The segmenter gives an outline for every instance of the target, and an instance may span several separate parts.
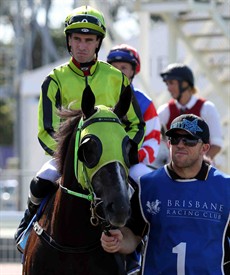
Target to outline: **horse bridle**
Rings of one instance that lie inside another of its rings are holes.
[[[88,195],[81,193],[73,191],[65,187],[60,183],[59,184],[60,187],[63,192],[74,196],[88,200],[91,204],[90,206],[91,216],[90,221],[93,226],[98,226],[101,222],[102,224],[106,222],[105,218],[98,214],[97,211],[98,206],[103,203],[102,199],[97,197],[94,191],[84,164],[83,162],[83,175],[85,184],[87,189],[88,189],[89,193]],[[119,123],[120,125],[120,121],[118,118],[110,117],[95,117],[97,118],[92,118],[84,122],[82,118],[80,120],[76,130],[75,147],[74,167],[75,171],[75,176],[78,181],[78,157],[77,155],[80,141],[81,137],[81,131],[90,125],[94,123],[101,122],[108,122]]]
[[[91,216],[90,221],[93,226],[98,226],[101,222],[102,224],[106,223],[106,219],[100,215],[99,215],[97,211],[98,207],[99,206],[103,203],[102,199],[97,197],[93,189],[85,164],[82,161],[82,170],[84,182],[79,182],[78,171],[79,160],[78,159],[78,149],[80,145],[81,137],[81,132],[89,126],[95,123],[107,122],[111,123],[115,123],[121,125],[121,124],[120,120],[116,117],[106,117],[100,116],[98,117],[92,117],[85,121],[84,121],[82,117],[79,122],[76,130],[74,160],[74,168],[75,176],[77,180],[83,188],[84,189],[85,188],[89,191],[88,195],[73,191],[65,187],[60,183],[59,186],[60,186],[62,191],[70,195],[71,195],[85,199],[87,199],[91,204],[90,208],[91,214]]]
[[[102,199],[97,197],[95,193],[90,191],[90,195],[89,193],[88,195],[73,191],[68,189],[60,184],[59,185],[60,187],[63,192],[68,194],[71,195],[88,200],[91,203],[90,208],[91,214],[90,221],[93,226],[98,226],[101,222],[101,224],[105,222],[107,220],[96,212],[99,205],[103,203]]]

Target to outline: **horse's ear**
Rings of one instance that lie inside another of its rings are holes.
[[[83,92],[81,106],[82,111],[85,119],[88,118],[94,114],[95,110],[94,105],[95,107],[95,97],[92,91],[90,86],[88,85],[87,85]]]
[[[120,118],[124,117],[128,111],[129,109],[132,98],[132,91],[130,85],[128,85],[122,92],[119,99],[118,103],[115,105],[114,110],[113,110],[116,115]]]

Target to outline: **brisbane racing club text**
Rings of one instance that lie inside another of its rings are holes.
[[[224,207],[222,204],[217,203],[193,200],[168,200],[167,203],[167,211],[166,213],[168,217],[188,218],[197,219],[205,219],[219,222],[221,219]]]

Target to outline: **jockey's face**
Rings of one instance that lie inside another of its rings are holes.
[[[71,49],[72,54],[76,61],[80,63],[86,63],[92,61],[95,57],[95,52],[99,45],[100,39],[94,34],[84,34],[74,33],[69,36],[69,40],[68,42]]]
[[[174,79],[168,79],[170,80],[166,80],[165,82],[167,86],[167,88],[173,99],[178,99],[178,98],[180,94],[179,83],[179,81]],[[180,103],[182,104],[186,104],[191,97],[192,93],[192,91],[189,85],[186,81],[183,81],[182,84],[182,88],[187,88],[181,95]]]
[[[168,90],[171,95],[174,99],[177,99],[179,95],[179,84],[178,80],[170,79],[168,80],[165,81],[165,82]]]
[[[111,64],[118,69],[123,73],[126,75],[130,82],[132,81],[132,78],[134,74],[133,66],[129,63],[125,62],[112,62]]]

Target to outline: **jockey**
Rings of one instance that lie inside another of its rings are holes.
[[[128,78],[130,82],[135,96],[140,106],[141,111],[146,125],[146,131],[143,143],[141,147],[138,152],[140,164],[133,166],[130,170],[130,176],[135,178],[141,175],[152,171],[152,169],[148,168],[155,160],[159,150],[160,142],[160,123],[159,118],[157,114],[156,109],[150,97],[148,96],[142,91],[133,86],[132,82],[134,78],[140,71],[141,65],[140,58],[139,54],[136,49],[126,44],[122,44],[116,46],[111,49],[107,57],[107,62],[109,63],[124,73]]]
[[[195,86],[195,81],[193,73],[191,69],[187,65],[178,63],[174,63],[167,66],[160,74],[167,87],[168,90],[172,97],[169,102],[160,106],[157,111],[162,125],[164,127],[168,130],[173,119],[182,114],[189,114],[191,113],[201,117],[206,121],[209,127],[210,131],[210,149],[205,156],[208,161],[212,162],[215,156],[220,152],[223,142],[221,125],[219,115],[214,103],[201,97],[197,96],[197,89]]]
[[[109,64],[98,60],[98,54],[103,40],[106,34],[106,29],[103,14],[99,11],[89,6],[83,6],[73,10],[66,18],[64,31],[66,38],[67,49],[71,56],[68,62],[57,67],[47,76],[42,85],[38,109],[39,116],[38,121],[38,139],[43,149],[48,155],[53,156],[56,148],[55,133],[60,124],[60,117],[56,114],[59,108],[71,106],[71,109],[80,109],[82,94],[85,87],[89,84],[94,93],[96,101],[96,105],[105,105],[111,108],[117,103],[122,92],[129,83],[128,78]],[[20,236],[26,228],[44,197],[58,188],[56,181],[60,176],[56,168],[56,163],[53,158],[49,162],[45,163],[36,176],[31,182],[28,203],[28,207],[15,235],[16,242],[18,242]],[[130,138],[139,146],[142,142],[145,130],[145,126],[139,106],[134,97],[133,98],[129,110],[122,123]],[[138,156],[135,162],[138,163]]]

